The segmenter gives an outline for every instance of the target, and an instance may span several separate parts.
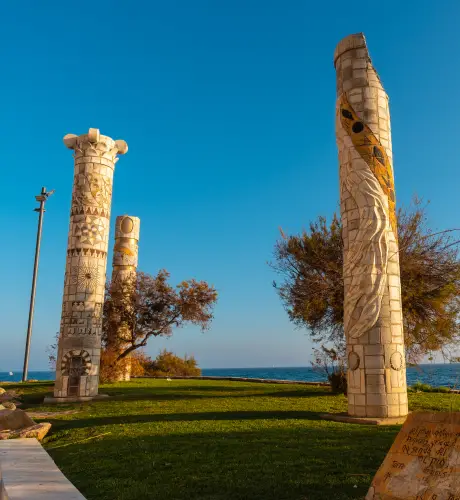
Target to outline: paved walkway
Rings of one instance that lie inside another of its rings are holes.
[[[83,496],[62,473],[48,454],[36,439],[14,439],[0,441],[0,500],[86,500]]]

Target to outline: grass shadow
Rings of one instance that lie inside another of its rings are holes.
[[[53,432],[81,428],[93,428],[101,426],[114,425],[139,424],[155,422],[182,422],[205,421],[228,421],[257,420],[286,420],[290,419],[303,420],[320,420],[320,412],[304,411],[229,411],[225,412],[205,412],[144,414],[83,418],[77,418],[69,420],[45,418],[51,423]]]
[[[125,428],[119,436],[110,435],[89,442],[53,448],[53,443],[49,443],[48,451],[64,472],[89,500],[136,500],[140,499],[167,500],[353,500],[363,499],[371,480],[395,437],[398,429],[345,425],[331,425],[325,422],[307,426],[272,428],[250,431],[235,431],[230,427],[224,432],[169,433],[162,435],[129,435]]]

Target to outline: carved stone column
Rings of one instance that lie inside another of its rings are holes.
[[[138,260],[138,248],[140,225],[140,218],[127,215],[117,216],[115,230],[115,239],[114,252],[112,264],[113,268],[112,275],[112,300],[116,301],[119,296],[121,300],[121,304],[126,303],[120,295],[132,293],[131,286],[135,286],[136,275]],[[118,350],[122,349],[124,345],[123,338],[127,338],[132,333],[123,325],[119,325],[117,329],[113,331],[114,338],[108,339],[109,343],[113,349]],[[131,367],[129,356],[124,359],[125,368],[123,373],[118,380],[130,381]]]
[[[389,110],[388,97],[372,64],[363,34],[355,34],[345,38],[337,46],[334,57],[337,79],[336,131],[340,168],[340,191],[344,249],[344,321],[348,358],[348,414],[357,417],[404,417],[408,413],[399,265]]]
[[[69,230],[61,323],[56,370],[56,379],[54,393],[54,401],[81,400],[94,398],[98,392],[102,318],[106,273],[113,177],[115,164],[118,160],[117,154],[125,154],[128,148],[126,142],[122,140],[115,141],[109,137],[101,135],[98,129],[89,129],[89,133],[78,136],[69,134],[64,137],[65,146],[74,151],[74,178]]]

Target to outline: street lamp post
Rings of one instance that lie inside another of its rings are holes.
[[[34,197],[40,203],[39,207],[33,210],[39,213],[38,225],[33,273],[32,285],[30,301],[28,324],[26,344],[23,371],[22,382],[27,381],[29,358],[32,329],[34,310],[36,286],[40,248],[43,219],[43,215],[45,211],[45,203],[48,197],[52,195],[54,191],[46,192],[46,188],[42,187],[40,195]]]

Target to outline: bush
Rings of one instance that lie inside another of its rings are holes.
[[[446,393],[450,392],[451,389],[449,387],[445,387],[441,386],[440,387],[436,387],[417,381],[414,385],[409,388],[410,393],[411,392],[420,392],[441,393]]]
[[[113,383],[121,380],[123,375],[127,371],[127,367],[130,366],[130,376],[134,377],[138,376],[142,376],[146,374],[146,368],[153,362],[150,357],[146,355],[142,350],[135,351],[129,356],[117,361],[119,352],[105,347],[101,352],[100,367],[100,383]]]
[[[182,358],[164,349],[151,363],[145,366],[145,370],[148,375],[155,376],[201,376],[201,369],[197,366],[197,362],[193,356],[189,357],[186,355]]]
[[[131,376],[136,377],[145,376],[147,367],[153,363],[152,359],[142,350],[138,350],[133,352],[130,356],[131,364]]]
[[[331,389],[333,393],[342,393],[347,395],[347,382],[346,363],[345,364],[346,355],[345,342],[337,342],[331,348],[321,344],[319,349],[313,348],[314,358],[311,363],[314,370],[327,377],[330,384]]]
[[[342,393],[347,396],[347,377],[346,372],[342,371],[336,371],[328,375],[328,380],[330,384],[331,389],[333,393]]]
[[[100,374],[99,378],[101,383],[113,383],[119,380],[123,374],[126,368],[126,361],[124,360],[117,362],[118,353],[110,349],[101,349],[100,366]]]

